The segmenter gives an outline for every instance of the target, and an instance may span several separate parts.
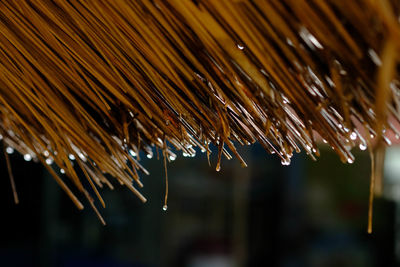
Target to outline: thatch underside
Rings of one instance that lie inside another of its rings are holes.
[[[83,186],[81,179],[88,180],[99,200],[103,202],[97,188],[105,184],[112,186],[103,173],[109,174],[144,199],[132,184],[142,187],[138,174],[145,171],[139,163],[139,150],[151,157],[155,146],[161,149],[165,159],[172,160],[178,150],[189,156],[196,154],[195,146],[208,153],[210,143],[219,148],[217,171],[222,156],[229,158],[231,153],[244,165],[234,146],[258,142],[269,152],[281,158],[283,164],[289,164],[293,153],[303,150],[312,157],[318,156],[317,138],[326,142],[337,152],[343,162],[353,163],[352,147],[358,146],[362,149],[390,142],[386,133],[399,134],[387,117],[398,118],[400,87],[397,65],[400,45],[399,1],[319,1],[288,0],[284,1],[193,1],[185,0],[123,1],[9,1],[0,2],[0,128],[4,144],[17,150],[28,160],[38,160],[45,165],[79,208],[84,207],[62,181],[68,178],[93,204],[93,200]],[[67,176],[58,176],[51,166],[54,162]],[[75,167],[81,168],[86,177],[77,177]]]

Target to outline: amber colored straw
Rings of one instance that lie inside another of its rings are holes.
[[[105,185],[112,188],[115,182],[126,186],[142,200],[147,201],[138,190],[143,184],[139,175],[148,173],[139,161],[144,155],[151,158],[155,147],[162,149],[165,165],[179,151],[188,156],[194,156],[197,148],[209,156],[211,144],[219,149],[216,170],[221,169],[221,157],[232,158],[232,153],[244,167],[245,163],[234,147],[259,142],[267,151],[279,157],[284,165],[288,165],[294,152],[304,151],[315,160],[319,155],[317,143],[321,139],[331,146],[343,162],[352,163],[355,159],[351,150],[357,146],[365,150],[368,143],[390,145],[388,133],[400,134],[389,118],[399,119],[400,98],[400,79],[397,67],[400,44],[399,1],[284,0],[280,1],[254,0],[221,1],[207,0],[141,0],[81,1],[5,0],[0,2],[0,133],[5,146],[11,146],[28,158],[43,163],[79,209],[84,207],[78,198],[85,197],[101,218],[92,197],[82,183],[85,178],[100,204],[106,207],[99,190]],[[67,186],[66,179],[76,187],[77,195]],[[85,177],[77,177],[76,168],[82,168]]]

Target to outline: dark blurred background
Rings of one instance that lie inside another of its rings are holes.
[[[178,266],[201,267],[250,266],[398,266],[398,244],[400,224],[396,211],[397,194],[396,177],[400,180],[400,170],[396,172],[397,147],[387,156],[389,191],[385,189],[385,197],[376,199],[374,208],[373,235],[367,235],[367,220],[370,165],[368,152],[355,150],[356,160],[353,164],[342,164],[334,153],[327,147],[321,147],[321,156],[316,163],[303,154],[295,155],[290,166],[282,166],[276,156],[267,154],[259,145],[241,149],[240,153],[248,163],[249,168],[241,168],[237,160],[223,160],[221,172],[215,172],[216,152],[211,157],[212,168],[208,166],[206,156],[200,153],[194,158],[179,157],[168,165],[169,181],[168,211],[163,211],[165,180],[162,159],[143,159],[142,163],[151,172],[149,176],[142,174],[142,180],[145,186],[142,191],[149,201],[143,204],[127,189],[114,182],[116,189],[112,191],[106,188],[101,193],[108,207],[100,210],[108,225],[103,227],[87,202],[83,211],[78,211],[66,195],[40,164],[25,161],[21,155],[14,153],[10,156],[20,202],[19,206],[14,204],[4,156],[0,158],[1,167],[1,219],[0,266],[147,266]]]

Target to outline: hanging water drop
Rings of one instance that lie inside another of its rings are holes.
[[[53,158],[49,157],[51,158],[47,158],[45,161],[47,165],[51,165],[53,162],[54,161]]]
[[[13,154],[14,152],[14,148],[10,147],[8,147],[7,146],[6,151],[8,154]]]
[[[79,153],[78,155],[81,160],[85,162],[86,162],[86,157],[82,154],[84,153]]]
[[[364,144],[360,144],[359,146],[360,150],[366,150],[367,146]]]
[[[136,153],[131,149],[128,151],[131,156],[135,157],[136,155]]]
[[[358,135],[354,132],[352,132],[350,136],[351,141],[352,140],[356,140],[357,136]]]
[[[29,154],[25,154],[24,156],[24,160],[27,161],[31,161],[32,160],[32,156]]]
[[[164,210],[162,211],[167,211],[168,207],[167,205],[164,205],[162,209]]]
[[[70,160],[75,160],[75,156],[73,154],[69,154],[69,156],[68,156]]]
[[[65,170],[61,168],[60,171],[61,174],[65,174]]]

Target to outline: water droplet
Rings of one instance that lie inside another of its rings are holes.
[[[190,155],[188,153],[184,152],[182,153],[183,157],[188,157]]]
[[[61,174],[65,174],[65,170],[61,168],[60,171]]]
[[[7,146],[6,151],[8,154],[13,154],[14,152],[14,148],[10,147],[8,147]]]
[[[31,161],[32,160],[32,156],[29,154],[25,154],[24,156],[24,160],[27,161]]]
[[[245,47],[239,44],[237,44],[237,47],[241,50],[245,49],[243,48]]]
[[[206,149],[202,147],[201,150],[202,153],[205,153],[206,151]]]
[[[78,155],[81,160],[85,162],[86,162],[86,157],[82,154],[84,153],[79,153]]]
[[[367,146],[364,144],[360,144],[359,146],[360,150],[366,150]]]
[[[162,209],[164,210],[162,211],[167,211],[168,207],[167,205],[164,205]]]
[[[328,143],[327,142],[324,138],[323,141],[324,143]]]
[[[371,59],[377,66],[381,66],[382,65],[382,61],[381,60],[377,54],[373,49],[369,49],[368,52],[369,55]]]
[[[351,141],[352,140],[356,140],[357,136],[358,135],[354,132],[352,132],[350,136]]]
[[[68,156],[70,160],[75,160],[75,156],[73,154],[69,154],[69,156]]]
[[[348,158],[347,161],[350,165],[351,164],[355,161],[351,158]]]
[[[290,165],[291,160],[289,159],[282,159],[281,162],[282,165],[286,166]]]
[[[186,149],[188,149],[192,148],[192,144],[187,144],[186,147]]]
[[[131,148],[129,151],[129,154],[134,157],[137,155]]]
[[[169,158],[172,162],[173,161],[176,159],[176,155],[170,155]]]
[[[153,158],[153,155],[149,153],[150,154],[148,154],[145,156],[149,159]]]
[[[49,157],[51,158],[47,158],[45,161],[47,165],[51,165],[53,162],[54,161],[53,158]]]

